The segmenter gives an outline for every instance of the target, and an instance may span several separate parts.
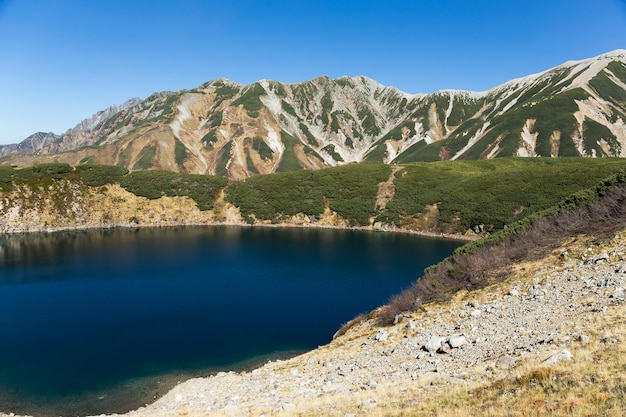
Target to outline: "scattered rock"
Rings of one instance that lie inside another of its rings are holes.
[[[437,336],[431,336],[427,343],[424,345],[424,349],[429,352],[432,353],[436,352],[441,348],[443,343],[445,342],[445,338]]]
[[[409,320],[405,326],[406,329],[409,330],[415,330],[417,327],[417,325],[414,320]]]
[[[475,318],[476,318],[480,316],[481,314],[481,310],[477,309],[472,311],[471,310],[470,315]]]
[[[519,290],[516,288],[512,288],[509,292],[508,294],[511,296],[515,296],[519,295]]]
[[[564,349],[550,356],[550,357],[543,361],[544,364],[551,364],[566,360],[570,360],[574,357],[573,356],[567,349]]]
[[[590,339],[590,337],[586,335],[582,334],[578,336],[576,340],[580,342],[588,342]]]
[[[378,333],[376,334],[374,338],[376,341],[383,342],[387,340],[388,338],[389,333],[383,329],[380,329]]]
[[[608,253],[602,253],[602,254],[598,256],[598,257],[594,259],[594,263],[598,264],[599,263],[606,261],[608,261],[609,257]]]
[[[377,402],[375,399],[371,398],[364,401],[363,400],[362,407],[366,408],[370,408],[376,406]]]
[[[467,344],[467,339],[466,337],[462,335],[457,335],[459,336],[454,336],[450,338],[448,342],[449,344],[452,348],[459,348]]]
[[[614,290],[614,291],[610,296],[610,298],[619,299],[624,299],[625,293],[624,289],[623,287],[619,287]]]
[[[447,354],[451,352],[452,348],[448,342],[444,342],[441,346],[437,351],[437,353],[440,353]]]
[[[495,363],[496,368],[505,370],[506,369],[511,369],[515,367],[517,363],[517,360],[513,357],[509,355],[505,355],[497,360]]]
[[[295,405],[291,403],[284,403],[282,406],[283,411],[288,412],[286,413],[293,412],[296,410],[296,405]]]

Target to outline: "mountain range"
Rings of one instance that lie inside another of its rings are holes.
[[[22,166],[44,162],[93,163],[125,166],[131,170],[160,169],[178,172],[221,175],[240,180],[253,175],[302,169],[316,169],[363,161],[394,163],[464,159],[487,159],[506,156],[533,157],[563,157],[567,156],[626,157],[626,50],[617,50],[590,59],[568,62],[549,70],[510,81],[484,92],[444,90],[431,94],[408,94],[363,76],[332,79],[322,76],[305,82],[287,84],[265,79],[247,86],[225,79],[213,80],[190,90],[156,93],[145,99],[135,98],[97,113],[61,135],[38,132],[18,144],[0,146],[1,163]]]

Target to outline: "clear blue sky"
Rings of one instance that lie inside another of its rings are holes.
[[[218,1],[78,0],[0,0],[0,144],[18,142],[38,130],[60,133],[99,110],[137,96],[144,98],[156,91],[193,88],[206,81],[223,77],[247,84],[265,78],[286,82],[300,82],[325,74],[333,78],[345,75],[366,75],[386,85],[392,85],[410,93],[428,93],[447,88],[483,91],[513,78],[539,72],[570,60],[586,59],[615,49],[626,49],[626,0],[451,0],[415,1],[237,0]]]

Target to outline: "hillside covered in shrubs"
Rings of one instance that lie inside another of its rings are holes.
[[[74,167],[61,163],[52,163],[23,168],[0,166],[1,213],[15,207],[17,195],[30,195],[29,209],[37,210],[37,198],[50,202],[61,213],[80,203],[71,193],[81,190],[104,193],[111,185],[119,186],[129,194],[152,201],[167,197],[184,197],[194,202],[198,210],[211,213],[210,218],[217,222],[233,222],[232,216],[226,219],[223,214],[225,207],[238,214],[238,222],[256,223],[324,225],[453,234],[491,234],[553,206],[572,194],[596,185],[604,179],[624,172],[626,161],[621,159],[547,158],[502,158],[494,160],[417,163],[391,166],[379,163],[353,164],[316,171],[300,171],[251,177],[243,181],[230,181],[220,176],[189,174],[152,170],[130,172],[124,167],[86,164]]]

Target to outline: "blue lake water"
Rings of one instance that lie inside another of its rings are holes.
[[[36,415],[82,415],[128,411],[152,401],[181,380],[225,370],[240,370],[254,367],[271,359],[293,355],[329,342],[341,324],[382,304],[421,275],[424,268],[448,256],[460,242],[398,234],[337,230],[231,227],[227,226],[128,230],[84,231],[0,237],[0,411]]]

